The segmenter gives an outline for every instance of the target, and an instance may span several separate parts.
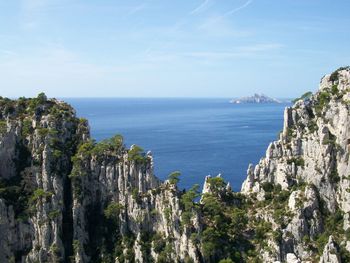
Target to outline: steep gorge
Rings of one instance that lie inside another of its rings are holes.
[[[301,98],[291,107],[285,110],[284,128],[277,141],[270,143],[264,158],[254,167],[249,165],[248,175],[239,193],[234,193],[221,177],[206,177],[202,195],[198,191],[199,187],[195,186],[187,191],[177,189],[178,173],[169,175],[169,180],[162,182],[153,175],[153,160],[151,152],[145,153],[135,144],[129,150],[124,146],[122,137],[117,135],[110,139],[97,143],[91,139],[87,121],[76,117],[74,110],[64,102],[47,98],[43,93],[32,99],[21,98],[17,100],[0,98],[0,262],[346,262],[350,262],[350,167],[348,163],[350,150],[350,68],[342,68],[322,78],[319,91]]]

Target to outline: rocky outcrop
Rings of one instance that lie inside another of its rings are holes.
[[[284,126],[278,140],[270,144],[264,157],[254,168],[251,164],[248,169],[248,175],[242,186],[242,192],[248,196],[255,195],[261,202],[271,195],[265,186],[278,187],[289,194],[288,205],[286,211],[289,215],[288,222],[277,226],[284,232],[280,246],[280,259],[287,258],[288,253],[292,252],[304,262],[319,256],[312,252],[313,247],[323,245],[323,240],[334,231],[348,230],[350,190],[348,177],[350,169],[349,163],[350,121],[349,107],[350,85],[350,69],[342,68],[325,77],[321,80],[319,92],[305,99],[297,101],[293,107],[286,108],[284,114]],[[329,248],[335,241],[330,239],[324,250],[321,262],[335,262],[337,257],[340,263],[339,256],[329,255]],[[343,244],[347,237],[338,235],[337,242]],[[348,253],[344,247],[344,254]]]
[[[350,168],[349,164],[350,126],[350,69],[343,68],[321,79],[320,90],[313,95],[302,96],[293,106],[285,109],[283,130],[276,141],[268,146],[265,157],[255,166],[249,165],[241,193],[234,193],[220,175],[215,177],[206,176],[202,195],[197,184],[186,191],[177,189],[179,173],[175,172],[169,176],[169,180],[162,182],[154,176],[152,153],[145,153],[137,144],[126,149],[121,136],[117,135],[107,140],[97,143],[90,138],[87,120],[77,118],[73,109],[63,102],[53,99],[48,100],[43,93],[36,98],[11,100],[0,97],[0,262],[205,262],[350,262]]]
[[[0,105],[0,253],[1,262],[80,262],[134,262],[135,258],[140,262],[148,262],[151,258],[163,260],[170,258],[182,260],[189,258],[199,262],[196,244],[191,243],[189,230],[181,224],[182,205],[180,203],[180,193],[174,184],[160,182],[153,174],[153,159],[151,153],[144,154],[142,149],[135,145],[128,150],[124,147],[121,135],[97,144],[90,139],[88,124],[86,120],[77,118],[73,109],[63,102],[56,100],[49,100],[41,93],[36,99],[21,99],[16,101],[0,98]]]
[[[334,244],[333,236],[331,236],[330,235],[329,240],[324,249],[322,256],[320,260],[320,263],[337,263],[341,262],[339,255],[339,252],[335,243]]]

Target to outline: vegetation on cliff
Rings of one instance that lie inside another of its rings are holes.
[[[350,128],[350,69],[342,68],[322,79],[320,89],[316,94],[306,93],[298,99],[293,107],[286,109],[284,127],[277,141],[270,144],[264,157],[255,167],[249,166],[247,179],[242,186],[242,192],[234,193],[222,177],[207,177],[201,194],[198,184],[187,190],[179,190],[178,185],[181,175],[178,171],[171,173],[164,184],[154,176],[152,155],[136,145],[126,148],[120,135],[97,143],[90,138],[87,120],[77,118],[73,109],[64,102],[47,98],[43,93],[32,99],[22,98],[15,100],[0,98],[0,235],[0,257],[6,262],[105,262],[166,262],[270,262],[291,260],[331,262],[350,262],[350,205],[349,154]]]

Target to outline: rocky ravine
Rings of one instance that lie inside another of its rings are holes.
[[[322,78],[319,92],[309,98],[298,100],[294,106],[285,110],[284,128],[277,141],[270,144],[265,157],[254,167],[249,165],[248,174],[240,193],[234,193],[221,177],[206,177],[203,194],[198,194],[198,185],[185,192],[178,190],[176,185],[179,179],[179,173],[172,173],[166,182],[159,181],[153,174],[152,153],[145,153],[136,145],[126,150],[120,135],[96,144],[90,137],[87,121],[76,117],[73,109],[63,102],[46,98],[44,93],[33,99],[21,98],[16,101],[0,98],[0,262],[254,262],[350,262],[350,202],[350,168],[348,164],[350,145],[350,69],[344,68]]]

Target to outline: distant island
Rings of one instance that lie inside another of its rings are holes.
[[[256,104],[261,103],[280,103],[282,102],[276,99],[272,98],[271,98],[263,94],[259,95],[260,94],[255,94],[252,96],[244,97],[236,99],[233,99],[229,102],[235,104],[248,103],[252,103]]]

